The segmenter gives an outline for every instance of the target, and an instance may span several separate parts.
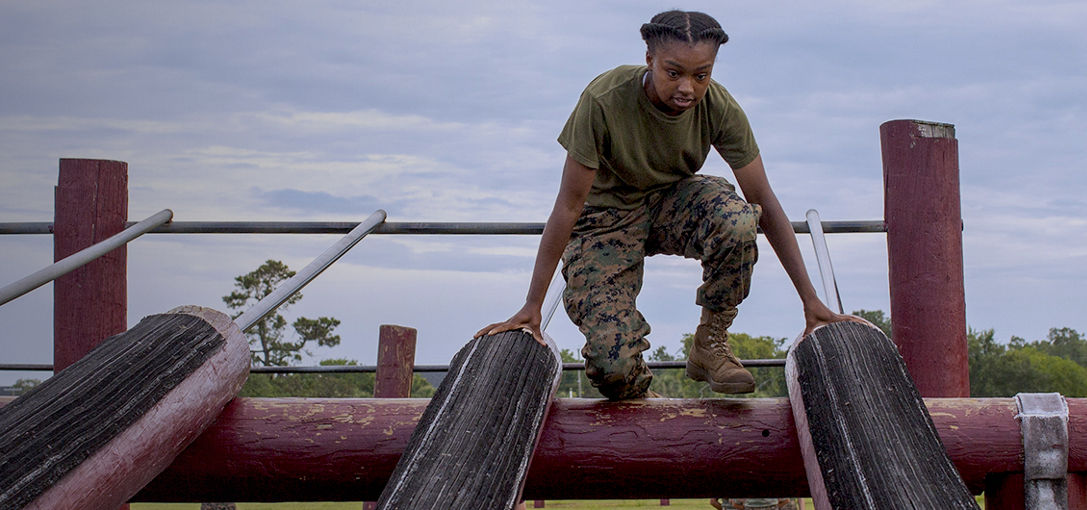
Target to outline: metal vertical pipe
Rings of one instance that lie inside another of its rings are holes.
[[[822,223],[818,211],[814,209],[809,209],[806,214],[806,219],[809,229],[826,297],[826,305],[832,308],[836,308],[839,313],[844,313],[839,291],[837,286],[829,251],[822,227]]]
[[[880,126],[884,175],[891,311],[893,337],[921,394],[926,397],[969,397],[969,379],[964,296],[961,217],[957,144],[953,125],[912,120],[893,120]]]

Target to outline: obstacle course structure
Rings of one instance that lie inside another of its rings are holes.
[[[1068,508],[1087,510],[1087,399],[1062,399],[1068,414],[1055,422],[1065,425],[1062,471],[1027,469],[1023,460],[1035,457],[1025,446],[1018,399],[970,399],[966,350],[957,146],[953,126],[900,119],[881,126],[893,336],[952,462],[971,492],[985,491],[989,509],[1023,508],[1026,487],[1043,485],[1039,480],[1064,474]],[[807,495],[808,489],[789,403],[783,399],[747,399],[669,400],[619,403],[559,398],[553,405],[523,489],[525,498],[700,497],[727,495],[738,497]],[[136,500],[161,501],[359,500],[377,499],[425,406],[425,401],[394,399],[235,399],[200,437],[136,496]],[[55,364],[58,370],[86,352],[89,345],[124,329],[124,254],[104,258],[69,275],[75,286],[57,285]],[[72,204],[62,189],[73,173],[106,175],[124,163],[62,160],[55,232],[58,248],[86,232],[116,233],[125,226],[124,212],[87,217],[85,211],[107,210],[84,203]],[[125,195],[115,183],[94,187],[100,194]],[[100,199],[122,212],[124,199]]]

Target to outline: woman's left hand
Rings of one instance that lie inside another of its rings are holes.
[[[815,300],[809,304],[805,304],[804,311],[806,325],[802,337],[806,336],[812,332],[817,327],[836,322],[847,321],[851,321],[866,324],[870,324],[865,319],[855,316],[835,313],[819,300]]]

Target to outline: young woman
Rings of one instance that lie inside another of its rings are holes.
[[[541,342],[541,308],[550,278],[561,256],[567,286],[563,297],[567,313],[587,339],[583,350],[588,378],[609,399],[645,398],[652,376],[640,353],[648,348],[649,326],[634,304],[641,287],[644,256],[673,253],[702,261],[704,282],[695,294],[702,313],[687,364],[687,375],[722,393],[752,393],[755,380],[730,350],[727,331],[749,290],[752,268],[757,259],[756,228],[760,225],[793,283],[803,304],[807,332],[819,325],[848,318],[829,310],[819,299],[807,275],[792,227],[768,182],[756,142],[744,112],[723,86],[711,79],[718,48],[729,39],[716,20],[701,12],[668,11],[657,15],[640,29],[647,46],[646,66],[620,66],[597,77],[587,87],[557,140],[568,151],[557,198],[543,232],[525,305],[508,320],[481,328],[477,336],[526,327]],[[725,178],[698,174],[712,146],[730,166],[746,202]]]

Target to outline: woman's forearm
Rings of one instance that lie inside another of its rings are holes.
[[[791,224],[777,200],[772,196],[762,204],[764,214],[760,220],[760,226],[793,284],[802,302],[806,304],[813,299],[818,299],[815,289],[810,280]]]
[[[526,305],[538,308],[542,306],[549,284],[571,234],[573,226],[577,219],[580,210],[576,213],[560,209],[556,203],[556,208],[552,212],[545,226],[537,253],[528,291],[526,298]]]

